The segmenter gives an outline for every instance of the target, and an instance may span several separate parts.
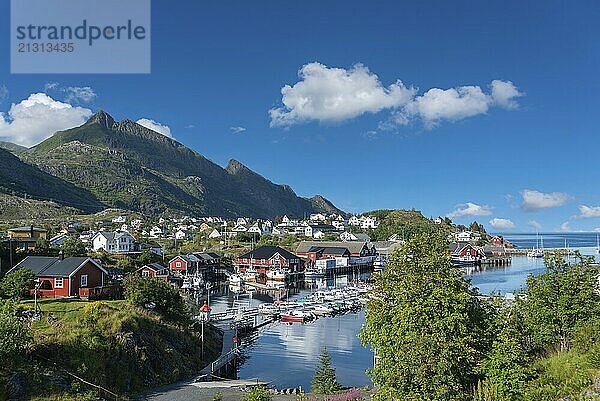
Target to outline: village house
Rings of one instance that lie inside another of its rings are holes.
[[[266,275],[269,270],[284,270],[291,273],[303,271],[304,263],[298,256],[278,246],[263,246],[246,253],[233,260],[232,262],[237,271],[243,273],[249,270],[253,270],[260,274]]]
[[[163,256],[163,249],[161,245],[157,242],[149,242],[145,243],[142,243],[139,248],[143,251],[147,249],[148,250],[152,253],[161,257]]]
[[[149,232],[149,236],[153,238],[162,238],[164,237],[164,233],[162,228],[157,226],[153,226],[150,230]]]
[[[363,233],[351,233],[347,231],[344,232],[340,234],[340,239],[343,241],[356,241],[369,242],[372,240],[371,239],[367,234]]]
[[[309,220],[315,222],[325,222],[327,217],[324,214],[318,213],[314,214],[312,214],[309,216]]]
[[[191,275],[204,275],[209,271],[213,271],[219,268],[221,263],[220,255],[210,252],[196,252],[184,255],[178,255],[169,261],[169,268],[172,273],[176,275],[186,276]]]
[[[347,249],[349,253],[348,258],[351,258],[350,263],[355,262],[364,262],[373,261],[377,254],[376,247],[367,242],[353,241],[348,242],[336,241],[301,241],[298,246],[296,252],[297,255],[308,260],[314,260],[319,254],[315,251],[322,248],[335,249]]]
[[[180,229],[175,232],[175,239],[180,240],[189,240],[193,239],[193,234],[189,231],[184,229]]]
[[[449,249],[453,263],[471,263],[480,261],[486,257],[485,253],[482,247],[473,246],[469,243],[463,242],[454,242],[449,244]]]
[[[209,239],[215,239],[221,237],[221,233],[216,229],[213,229],[211,233],[208,236]]]
[[[109,253],[122,254],[130,253],[135,251],[135,238],[127,232],[121,231],[112,232],[104,231],[100,231],[91,238],[91,249],[97,252],[103,250]]]
[[[168,268],[159,263],[152,263],[143,266],[135,271],[135,272],[143,277],[156,278],[164,281],[168,281],[170,272]]]
[[[108,279],[108,273],[100,264],[88,257],[74,257],[64,258],[60,257],[28,256],[6,273],[7,275],[21,269],[27,269],[32,271],[36,276],[39,282],[37,292],[38,296],[46,298],[54,298],[76,296],[87,296],[89,289],[100,287],[104,286]]]
[[[12,228],[7,231],[8,236],[12,245],[13,249],[19,249],[25,251],[31,250],[35,250],[36,245],[38,240],[47,240],[47,230],[29,225],[31,226],[18,227]]]
[[[490,239],[490,243],[494,245],[498,245],[499,246],[504,245],[504,240],[502,236],[496,236],[498,235],[494,236]]]

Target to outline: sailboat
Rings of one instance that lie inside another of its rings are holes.
[[[599,235],[597,235],[597,239],[596,254],[600,254],[600,239]]]
[[[544,257],[543,246],[543,235],[541,238],[541,247],[537,249],[538,243],[538,237],[536,233],[536,245],[532,250],[527,253],[527,256],[533,258],[542,258]]]

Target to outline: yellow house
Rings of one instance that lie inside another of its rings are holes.
[[[40,239],[47,240],[47,230],[40,228],[36,227],[32,226],[28,226],[12,228],[7,231],[8,236],[11,240],[13,249],[20,249],[24,251],[30,250],[34,250],[37,242]]]

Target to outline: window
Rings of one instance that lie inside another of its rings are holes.
[[[57,277],[59,278],[55,278],[55,288],[63,288],[64,286],[64,279],[61,277]]]
[[[181,262],[177,261],[176,263],[176,267],[181,267]]]
[[[82,275],[81,278],[81,287],[87,287],[88,283],[88,275]]]
[[[147,270],[142,270],[142,277],[148,277],[150,276],[150,272]]]

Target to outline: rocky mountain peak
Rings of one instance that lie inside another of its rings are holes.
[[[103,110],[99,110],[99,111],[92,115],[88,121],[87,123],[94,123],[98,124],[107,129],[112,129],[115,123],[115,121],[112,116],[111,116]]]

